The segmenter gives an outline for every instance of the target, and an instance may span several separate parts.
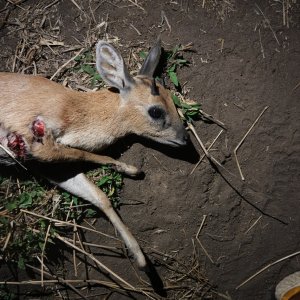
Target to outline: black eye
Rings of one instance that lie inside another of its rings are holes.
[[[162,119],[164,117],[165,113],[165,112],[162,108],[155,106],[151,107],[150,107],[148,111],[149,115],[154,119]]]

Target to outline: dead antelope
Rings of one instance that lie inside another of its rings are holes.
[[[107,84],[115,89],[108,89],[87,93],[74,91],[44,78],[27,75],[4,73],[0,73],[0,163],[13,164],[17,160],[21,160],[24,165],[33,160],[48,164],[55,162],[78,161],[87,161],[103,165],[112,165],[119,171],[132,176],[138,174],[139,170],[135,167],[115,160],[107,156],[98,155],[91,152],[100,150],[110,145],[120,138],[130,134],[136,134],[172,146],[181,146],[186,144],[188,136],[184,128],[168,91],[153,79],[153,74],[160,59],[161,47],[159,42],[151,49],[137,76],[131,77],[119,52],[107,42],[101,41],[96,46],[96,63],[97,69],[103,79]],[[140,268],[146,267],[146,260],[136,240],[114,211],[107,196],[87,179],[83,173],[71,175],[63,179],[60,173],[65,170],[55,171],[50,177],[40,168],[39,173],[63,189],[92,203],[103,211],[118,231],[129,250],[134,256]]]

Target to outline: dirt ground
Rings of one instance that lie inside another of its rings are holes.
[[[188,98],[194,99],[201,104],[203,110],[226,124],[227,130],[223,131],[209,152],[224,166],[217,168],[206,159],[190,174],[202,153],[196,140],[191,133],[192,144],[184,149],[172,149],[137,139],[128,139],[123,142],[128,148],[120,159],[143,169],[145,176],[138,180],[127,178],[121,196],[123,204],[119,210],[119,214],[140,242],[145,252],[155,265],[154,252],[159,251],[177,259],[192,268],[196,258],[202,273],[221,295],[213,294],[208,299],[233,299],[274,299],[274,287],[283,277],[300,269],[300,244],[299,189],[300,170],[299,159],[300,141],[299,136],[300,92],[300,6],[296,1],[282,1],[291,5],[284,15],[287,19],[283,25],[283,4],[277,1],[152,1],[82,1],[25,1],[15,6],[10,15],[6,16],[7,10],[2,10],[9,1],[2,1],[0,7],[1,15],[8,22],[0,24],[1,54],[1,71],[12,71],[12,58],[19,43],[20,31],[28,30],[29,38],[31,25],[41,20],[30,20],[26,23],[18,24],[17,16],[27,9],[38,10],[45,2],[51,6],[40,14],[51,18],[53,29],[56,19],[60,19],[59,40],[76,48],[104,37],[118,38],[118,47],[128,62],[130,58],[130,50],[140,46],[146,49],[153,44],[160,33],[164,49],[170,49],[176,45],[192,43],[193,52],[185,53],[185,57],[191,62],[190,66],[178,70],[179,81],[185,84]],[[74,52],[63,53],[64,47],[57,46],[55,50],[56,60],[47,58],[46,47],[38,49],[39,60],[49,63],[37,67],[37,73],[50,76],[66,61],[73,56]],[[131,282],[136,282],[137,275],[132,270],[128,260],[103,254],[98,253],[110,267]],[[212,123],[197,121],[194,125],[202,141],[208,147],[222,128]],[[237,153],[245,181],[241,181],[234,155],[234,149],[266,106],[267,108],[244,141]],[[163,282],[171,277],[171,271],[158,265],[155,270]],[[106,220],[100,219],[96,225],[106,232],[113,233],[113,228]],[[114,294],[108,299],[144,299],[144,295],[122,295]],[[266,266],[283,258],[281,262],[272,265],[238,288],[245,280]],[[90,276],[100,277],[96,270],[91,270]],[[178,299],[176,293],[170,293],[167,298]],[[185,296],[190,299],[200,299],[196,294]],[[138,273],[146,281],[148,276]],[[47,18],[44,26],[50,26]],[[54,29],[53,41],[57,33]]]

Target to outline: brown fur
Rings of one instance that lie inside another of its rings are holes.
[[[90,153],[69,148],[77,148],[89,151],[100,150],[106,147],[122,136],[132,133],[153,137],[163,138],[162,133],[153,129],[146,116],[141,113],[140,108],[146,105],[160,104],[170,113],[170,119],[175,119],[174,126],[174,140],[176,134],[176,130],[182,127],[179,120],[174,106],[167,91],[159,85],[159,96],[152,96],[150,89],[152,83],[150,79],[142,77],[137,77],[135,86],[126,97],[121,98],[119,94],[108,90],[85,93],[71,90],[44,78],[18,74],[0,73],[0,88],[2,95],[0,99],[0,120],[6,131],[19,133],[26,141],[29,146],[28,152],[35,158],[44,161],[71,160],[87,160],[99,163],[106,163],[108,159],[100,160]],[[42,117],[46,125],[47,133],[43,143],[33,143],[31,125],[37,117]],[[116,163],[112,159],[110,163]]]
[[[187,139],[187,134],[179,118],[175,107],[168,91],[158,84],[153,91],[153,74],[159,60],[160,50],[160,43],[151,49],[141,69],[142,75],[133,78],[129,75],[121,55],[108,43],[100,41],[97,46],[97,69],[104,80],[113,87],[119,89],[120,93],[116,93],[110,90],[86,93],[71,90],[44,78],[18,74],[0,73],[0,163],[6,163],[8,155],[5,149],[9,144],[9,134],[19,138],[17,146],[25,147],[21,149],[27,155],[43,162],[83,160],[100,164],[113,165],[120,171],[130,175],[135,175],[139,172],[137,168],[115,160],[109,157],[92,153],[92,151],[103,149],[121,137],[133,133],[173,146],[184,145]],[[103,192],[99,189],[82,174],[70,175],[61,179],[58,172],[47,178],[67,191],[92,203],[103,210],[119,232],[127,246],[134,255],[140,267],[146,267],[146,260],[137,242],[112,208],[110,202]],[[41,124],[42,134],[37,134],[35,124]],[[39,172],[46,172],[42,168]]]

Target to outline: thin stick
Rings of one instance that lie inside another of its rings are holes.
[[[46,234],[44,242],[42,249],[41,258],[41,277],[42,285],[41,283],[42,288],[44,286],[43,284],[44,276],[43,278],[44,272],[44,255],[48,238],[50,234],[50,231],[52,223],[50,222],[47,228]],[[54,213],[56,210],[58,206],[60,199],[60,197],[55,204],[52,209],[51,215],[53,218]]]
[[[212,156],[209,154],[208,153],[202,142],[199,137],[194,127],[191,123],[188,123],[188,127],[192,132],[196,138],[200,145],[207,158],[208,158],[210,162],[212,162],[216,165],[223,169],[231,175],[235,177],[237,177],[228,170],[219,162]],[[180,116],[182,116],[183,115],[180,109],[177,109]]]
[[[271,26],[270,21],[270,20],[266,18],[266,17],[260,8],[257,4],[255,4],[257,8],[265,20],[265,21],[268,25],[278,45],[280,46],[280,43],[277,37],[275,32]]]
[[[300,82],[292,89],[292,93],[293,92],[300,86]]]
[[[84,13],[84,12],[80,6],[79,6],[75,0],[70,0],[80,11]]]
[[[224,130],[222,129],[218,134],[213,141],[209,146],[207,149],[207,151],[209,151],[215,143]],[[192,175],[196,169],[205,157],[205,155],[202,155],[201,157],[192,170],[189,175]]]
[[[53,1],[53,2],[49,4],[45,7],[44,8],[44,9],[42,10],[47,11],[47,9],[59,2],[59,0],[57,0]]]
[[[246,138],[249,134],[250,132],[259,120],[264,113],[269,107],[270,106],[266,106],[259,115],[250,127],[246,133],[238,144],[234,150],[234,154],[236,161],[239,172],[242,180],[244,181],[245,179],[241,170],[241,168],[238,159],[237,155],[237,151],[240,147]]]
[[[32,212],[22,209],[20,209],[20,211],[34,216],[52,221],[54,223],[59,223],[57,224],[53,224],[57,226],[60,225],[71,226],[71,227],[75,226],[71,223],[63,221],[48,217]],[[93,229],[83,226],[77,224],[77,227],[80,228],[96,233],[112,239],[118,241],[120,241],[121,240],[117,238],[106,234],[101,232],[94,229]]]
[[[207,216],[205,215],[203,215],[203,218],[200,226],[196,235],[196,239],[198,242],[200,246],[205,254],[213,264],[215,263],[211,256],[209,255],[207,251],[202,244],[198,236],[199,236],[200,233],[203,227]]]
[[[98,248],[109,250],[118,250],[122,249],[120,246],[120,248],[112,246],[108,246],[96,244],[82,241],[78,240],[76,240],[75,243],[80,245],[82,249],[83,248],[84,249],[83,245],[85,245],[89,247],[93,247]],[[74,240],[71,239],[69,238],[65,238],[70,241],[70,242]],[[77,239],[78,237],[78,230],[77,232]]]
[[[76,278],[78,275],[77,265],[76,260],[76,251],[77,250],[73,249],[73,258],[74,274]],[[73,231],[73,245],[77,244],[76,243],[76,234],[78,233],[77,230],[75,219],[73,219],[74,228]],[[81,242],[80,245],[81,246],[82,246]]]
[[[169,30],[171,34],[171,26],[166,15],[165,11],[163,9],[161,12],[161,19],[162,19],[161,23],[162,25],[164,21],[165,21],[169,29]]]
[[[227,129],[225,124],[219,120],[216,119],[209,114],[203,111],[204,110],[199,110],[200,114],[205,118],[218,125],[224,129],[226,130]]]
[[[42,249],[41,258],[41,285],[43,288],[44,284],[43,285],[44,276],[43,278],[44,272],[43,273],[44,269],[44,255],[46,246],[50,232],[51,227],[51,223],[49,223],[46,234],[44,242]]]
[[[262,217],[262,215],[258,218],[257,219],[248,229],[245,233],[246,234],[255,226]]]
[[[258,275],[270,267],[283,261],[298,255],[300,254],[300,251],[298,251],[291,254],[277,260],[267,265],[261,269],[253,275],[251,276],[235,288],[238,289],[250,281]]]
[[[55,237],[63,242],[74,249],[82,253],[98,264],[101,267],[105,270],[110,274],[127,286],[133,289],[135,289],[132,285],[119,276],[93,256],[93,254],[91,254],[83,250],[69,242],[68,240],[56,233],[55,232]]]
[[[13,160],[25,170],[27,171],[27,168],[15,158],[13,153],[5,147],[4,146],[0,144],[0,148],[6,152]]]
[[[192,132],[197,140],[204,153],[206,157],[210,159],[211,157],[201,140],[198,135],[194,127],[191,123],[188,123],[188,127]]]
[[[131,23],[130,26],[131,27],[136,31],[139,36],[141,36],[142,35],[140,31]]]
[[[131,288],[121,285],[112,283],[113,282],[104,281],[93,279],[86,279],[82,280],[78,279],[69,279],[57,278],[59,279],[55,279],[45,280],[44,283],[50,285],[55,284],[65,284],[69,286],[70,288],[71,284],[96,284],[104,286],[109,288],[113,288],[117,290],[121,290],[132,291],[139,293],[143,292],[142,291],[142,290],[131,289]],[[0,282],[1,285],[6,285],[4,284],[11,285],[40,285],[42,281],[38,280],[29,280],[25,281],[4,281]],[[176,286],[168,286],[164,288],[167,289],[175,289],[178,287]],[[85,299],[87,298],[83,296],[84,300]],[[54,277],[49,274],[49,276]],[[150,299],[156,299],[154,298],[150,297],[152,298]]]
[[[144,8],[137,3],[131,0],[128,0],[129,2],[141,9],[145,12],[146,12]]]
[[[135,288],[129,283],[118,275],[105,265],[102,263],[91,254],[85,251],[74,245],[68,241],[63,237],[56,233],[55,232],[55,237],[57,238],[69,246],[73,248],[82,253],[88,257],[114,277],[124,284],[130,288],[135,291],[139,291],[150,298],[153,299],[149,294],[144,291]]]
[[[84,295],[77,290],[73,285],[68,282],[64,282],[65,286],[66,285],[77,294],[83,298],[83,299],[87,299]],[[59,284],[63,279],[57,276],[54,276],[47,272],[43,270],[43,274],[47,277],[53,278],[57,280]],[[26,264],[26,266],[36,271],[40,272],[41,271],[37,268],[28,264]],[[40,282],[44,284],[46,282],[47,284],[47,281],[44,281],[44,280]]]
[[[264,49],[262,43],[261,35],[260,28],[258,30],[260,45],[260,47],[263,59],[265,59]]]
[[[6,248],[12,236],[12,232],[13,226],[14,221],[11,221],[10,224],[10,229],[5,241],[4,246],[2,247],[2,251],[3,253]]]
[[[50,80],[53,80],[57,74],[59,74],[61,71],[63,69],[71,62],[79,55],[82,53],[85,48],[82,48],[79,52],[75,53],[77,54],[75,55],[69,60],[60,67],[59,68],[51,77]]]

